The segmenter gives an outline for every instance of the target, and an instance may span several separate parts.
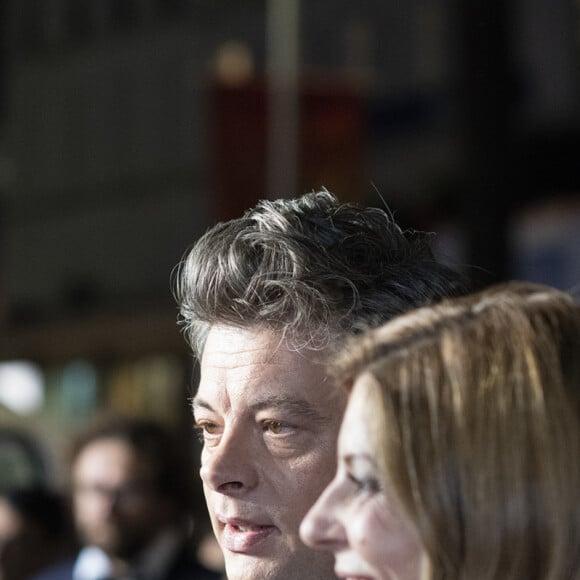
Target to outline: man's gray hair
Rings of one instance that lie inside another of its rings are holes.
[[[177,274],[176,297],[180,306],[181,320],[195,354],[200,357],[210,328],[214,323],[244,328],[256,326],[278,332],[297,348],[321,349],[331,345],[338,347],[346,337],[382,323],[402,312],[460,293],[462,288],[459,274],[434,260],[427,234],[401,230],[388,212],[374,208],[362,208],[352,204],[341,204],[329,191],[321,191],[290,200],[262,201],[240,218],[215,225],[202,236],[179,266]]]

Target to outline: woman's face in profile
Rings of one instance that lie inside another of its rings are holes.
[[[301,537],[310,547],[332,551],[335,555],[335,572],[339,578],[347,578],[363,580],[419,580],[421,573],[422,549],[417,533],[397,502],[383,485],[376,461],[378,451],[373,443],[376,437],[373,428],[378,410],[372,389],[379,388],[370,375],[362,375],[354,385],[340,431],[338,446],[338,467],[335,477],[306,516],[301,527]]]

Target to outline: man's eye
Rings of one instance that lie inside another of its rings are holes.
[[[202,442],[204,441],[207,435],[212,435],[216,434],[217,430],[217,426],[215,423],[208,421],[199,421],[194,425],[194,429],[197,435],[198,439]]]
[[[279,421],[269,420],[271,421],[265,421],[262,425],[264,432],[268,432],[276,435],[283,434],[285,426]]]

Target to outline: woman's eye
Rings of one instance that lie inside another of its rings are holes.
[[[382,488],[380,483],[377,478],[372,477],[358,478],[349,472],[348,477],[355,485],[357,489],[357,492],[365,494],[372,494],[380,492]]]

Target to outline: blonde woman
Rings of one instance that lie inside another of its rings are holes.
[[[446,301],[437,306],[415,310],[347,344],[333,366],[336,378],[350,393],[347,411],[340,431],[337,475],[302,522],[301,534],[307,545],[335,553],[335,572],[342,578],[416,580],[580,580],[580,309],[568,295],[551,288],[525,283],[510,283],[468,297]]]

